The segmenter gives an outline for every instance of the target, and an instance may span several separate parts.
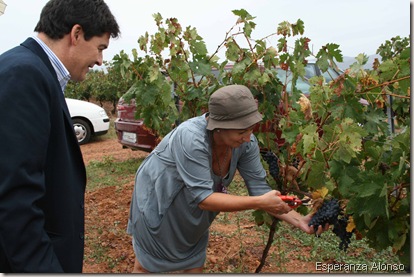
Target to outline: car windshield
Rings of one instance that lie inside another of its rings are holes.
[[[329,69],[325,72],[321,72],[322,75],[327,83],[328,83],[339,76],[338,72],[336,71],[332,68],[327,68]]]
[[[305,67],[305,72],[304,77],[299,77],[296,84],[296,88],[304,94],[309,96],[311,84],[309,84],[309,79],[315,76],[322,76],[327,84],[328,83],[335,79],[340,75],[337,71],[330,67],[326,72],[322,72],[316,65],[315,63],[308,63]],[[286,85],[286,91],[290,93],[292,92],[292,81],[293,75],[291,71],[287,71],[277,67],[277,76],[282,83]]]
[[[292,89],[292,82],[293,74],[289,71],[284,70],[278,67],[277,72],[277,76],[282,83],[287,85],[286,86],[286,91],[290,93],[291,93]],[[299,77],[296,83],[296,88],[302,92],[303,94],[308,95],[310,92],[310,85],[307,80],[307,79],[300,77]]]
[[[305,67],[305,77],[308,79],[312,78],[312,77],[317,75],[315,66],[313,65],[315,64],[307,64]]]

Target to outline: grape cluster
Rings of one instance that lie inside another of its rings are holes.
[[[272,177],[276,180],[280,179],[279,178],[279,171],[278,158],[273,152],[269,151],[265,152],[267,153],[262,154],[264,160],[268,163],[269,167],[269,172]]]
[[[346,228],[348,223],[348,216],[339,217],[342,213],[342,211],[338,200],[334,198],[328,201],[324,201],[322,205],[313,216],[308,224],[309,226],[313,225],[314,230],[315,234],[319,226],[324,226],[327,224],[334,226],[333,231],[340,239],[339,249],[346,251],[350,243],[350,239],[352,236],[352,232],[347,232]]]
[[[348,216],[344,216],[344,217],[339,218],[335,224],[334,225],[333,231],[341,240],[339,247],[340,250],[346,251],[350,243],[350,237],[351,239],[353,233],[351,232],[347,232],[346,228],[348,224]]]
[[[337,199],[333,198],[333,199],[326,201],[324,201],[322,205],[313,216],[309,222],[309,226],[313,225],[314,230],[316,234],[316,232],[319,227],[320,226],[324,226],[327,224],[331,224],[329,225],[335,224],[341,211],[341,209],[339,203]]]

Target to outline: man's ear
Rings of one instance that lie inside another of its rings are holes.
[[[84,35],[83,30],[80,24],[75,24],[72,28],[70,35],[71,36],[71,40],[72,44],[76,45],[83,36]]]

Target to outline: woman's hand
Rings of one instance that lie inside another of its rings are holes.
[[[288,204],[283,201],[283,200],[278,196],[282,194],[277,190],[273,190],[261,196],[260,207],[257,208],[260,209],[270,213],[271,214],[279,215],[288,213],[293,209],[288,206]]]
[[[313,226],[314,225],[308,226],[308,225],[313,215],[314,214],[309,214],[305,216],[301,215],[301,214],[294,210],[291,210],[291,212],[284,214],[273,214],[273,216],[290,224],[296,227],[309,234],[314,234],[315,232]],[[326,226],[319,226],[317,230],[316,231],[316,235],[320,235],[323,232],[328,230],[329,228],[329,224],[324,225]]]
[[[309,234],[313,234],[315,233],[313,225],[309,226],[308,225],[312,217],[312,214],[309,214],[305,216],[300,217],[298,221],[298,225],[297,227]],[[329,228],[329,224],[324,225],[326,226],[319,226],[316,232],[316,235],[320,235],[323,232],[328,230]]]

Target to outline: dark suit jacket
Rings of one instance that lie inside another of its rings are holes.
[[[86,181],[86,175],[82,155],[74,133],[68,109],[55,72],[46,54],[34,39],[30,38],[19,46],[6,52],[0,56],[0,272],[81,272],[83,263],[84,235],[84,196]]]

